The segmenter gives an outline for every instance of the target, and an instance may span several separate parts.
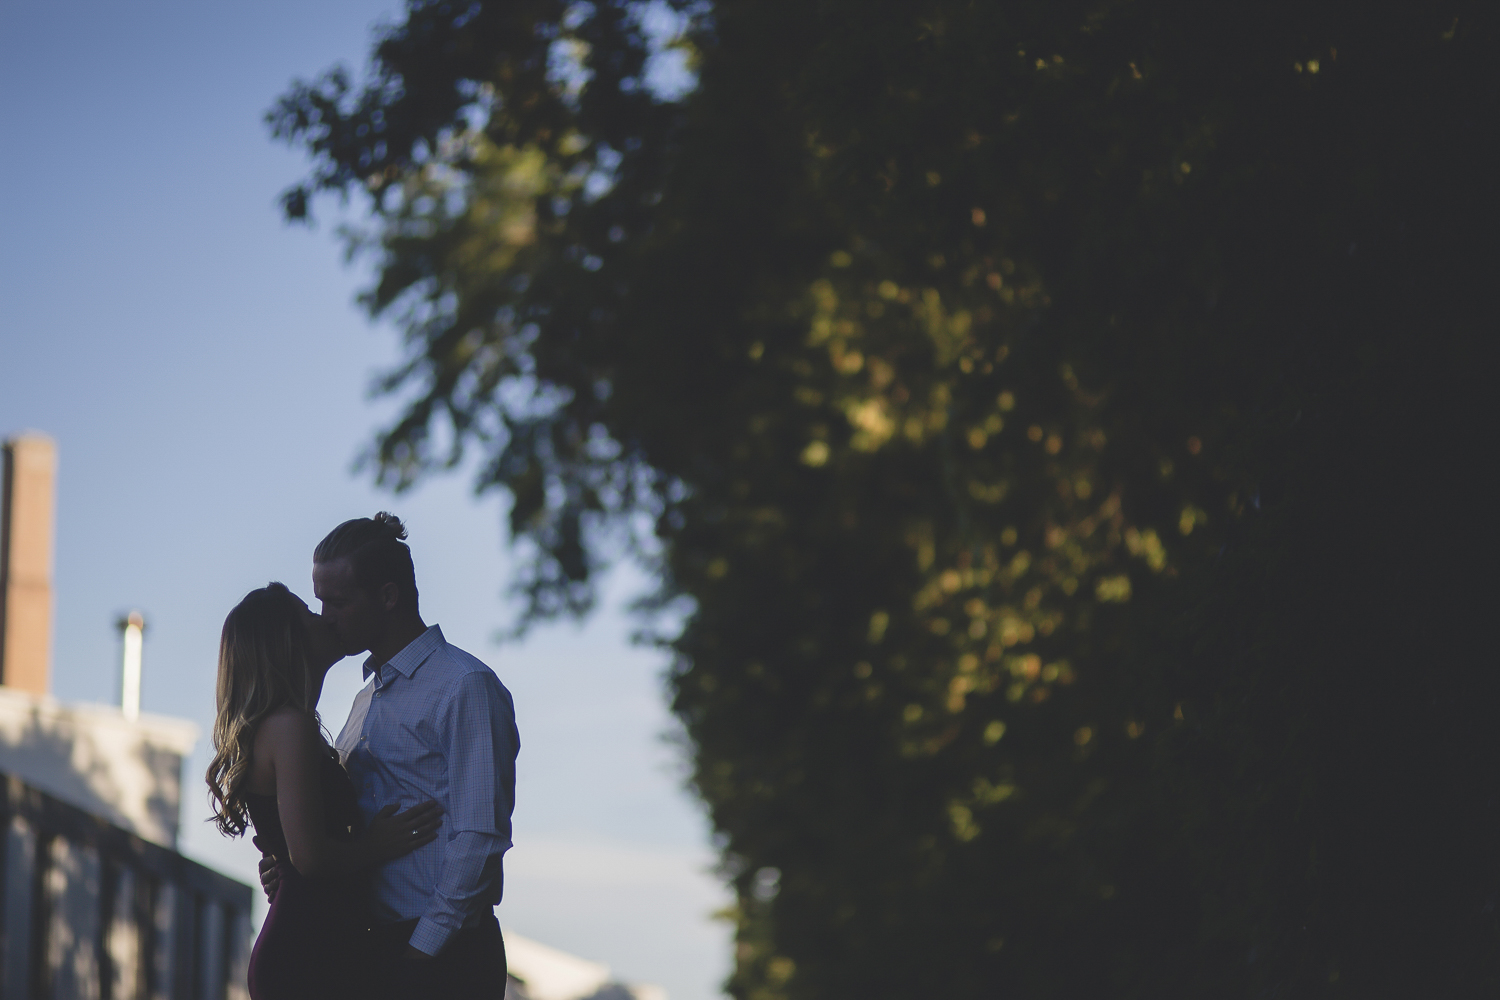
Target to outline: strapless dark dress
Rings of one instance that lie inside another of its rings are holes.
[[[334,876],[305,877],[292,866],[274,795],[246,795],[246,802],[262,854],[275,855],[281,882],[250,956],[248,982],[251,1000],[307,1000],[337,998],[368,1000],[373,990],[365,873]],[[363,829],[355,789],[332,749],[329,758],[321,763],[321,784],[327,831],[334,840],[350,842]]]

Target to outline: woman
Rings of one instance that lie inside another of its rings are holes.
[[[368,1000],[376,984],[367,981],[373,964],[365,953],[368,934],[362,875],[369,867],[399,857],[435,839],[442,815],[436,802],[426,802],[395,816],[396,804],[387,805],[363,830],[354,790],[333,749],[324,741],[315,709],[327,671],[342,655],[332,629],[281,583],[249,593],[227,616],[221,636],[213,743],[216,754],[206,774],[218,827],[227,836],[240,836],[252,822],[262,851],[277,858],[280,883],[249,961],[249,991],[253,1000],[350,997]]]

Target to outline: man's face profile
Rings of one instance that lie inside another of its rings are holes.
[[[314,595],[322,603],[322,615],[333,625],[346,656],[354,655],[368,650],[377,638],[384,611],[378,593],[361,587],[357,580],[350,559],[339,559],[327,562],[315,562],[313,566]]]

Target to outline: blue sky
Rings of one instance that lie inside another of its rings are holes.
[[[148,616],[143,709],[195,720],[206,734],[185,773],[184,851],[245,879],[254,878],[254,849],[222,840],[206,825],[201,780],[213,707],[214,654],[222,616],[247,590],[278,578],[310,598],[310,549],[338,521],[389,507],[409,521],[426,619],[492,665],[514,694],[523,741],[515,837],[500,920],[515,931],[612,966],[618,977],[662,984],[674,1000],[712,997],[729,968],[728,927],[708,918],[724,901],[700,808],[680,790],[681,762],[661,737],[672,729],[661,692],[661,654],[630,646],[624,604],[645,585],[629,567],[612,574],[602,608],[585,626],[549,626],[517,646],[497,647],[490,638],[513,614],[502,598],[509,572],[501,496],[474,497],[462,470],[395,498],[352,471],[353,460],[394,405],[368,396],[372,376],[400,358],[397,333],[369,322],[352,303],[366,273],[346,264],[328,225],[310,231],[282,225],[274,199],[305,167],[298,153],[270,142],[261,115],[294,76],[311,76],[337,61],[361,68],[375,21],[399,14],[398,3],[359,0],[87,3],[0,0],[0,435],[36,428],[56,438],[60,454],[53,693],[65,701],[112,702],[118,697],[116,616],[135,606]],[[320,707],[335,733],[359,684],[358,663],[336,665]]]

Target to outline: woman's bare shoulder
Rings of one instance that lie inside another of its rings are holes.
[[[250,792],[260,794],[273,794],[276,788],[275,763],[278,757],[286,759],[288,755],[301,756],[311,744],[320,741],[317,720],[312,714],[287,705],[274,710],[257,723],[253,743],[250,783]]]
[[[262,732],[270,731],[285,734],[307,730],[317,732],[317,723],[313,714],[289,705],[284,705],[269,712],[258,724],[257,739]]]

